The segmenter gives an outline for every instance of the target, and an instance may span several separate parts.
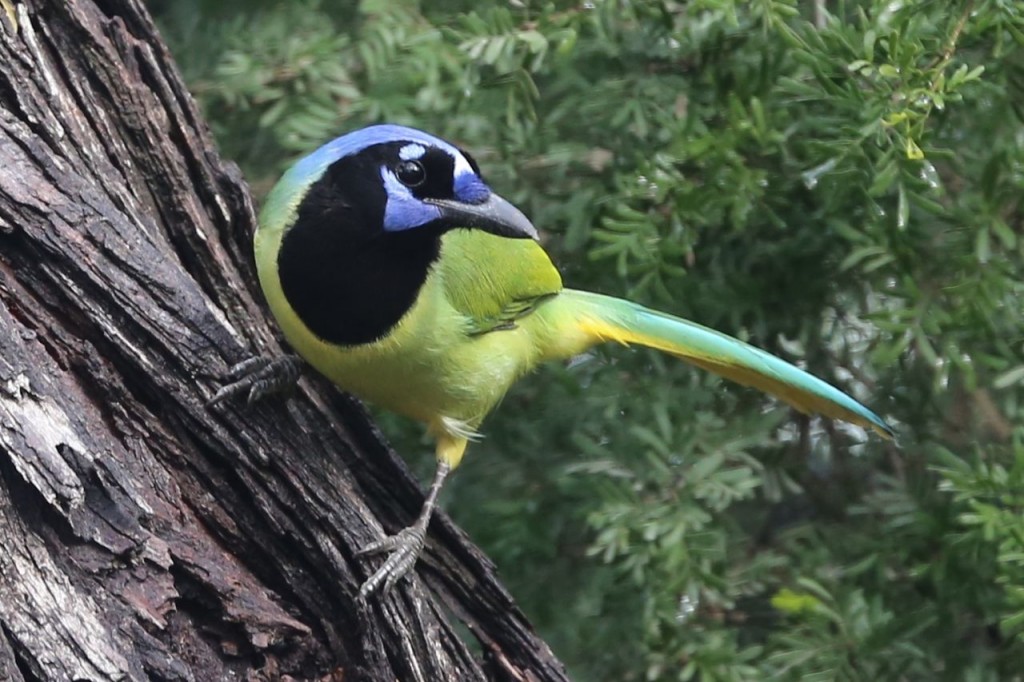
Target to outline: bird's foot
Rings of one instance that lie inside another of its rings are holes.
[[[247,404],[252,404],[270,394],[280,392],[292,387],[297,381],[301,373],[302,361],[298,356],[288,354],[271,358],[262,356],[255,356],[237,364],[230,368],[224,379],[231,382],[219,389],[207,404],[213,405],[242,394],[247,394]]]
[[[394,586],[415,564],[424,546],[425,540],[425,528],[419,523],[404,529],[396,534],[370,544],[356,553],[359,557],[382,553],[390,553],[385,561],[362,585],[359,592],[359,599],[364,599],[382,587],[384,593],[390,591]]]

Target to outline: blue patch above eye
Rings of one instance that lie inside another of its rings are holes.
[[[422,158],[426,152],[426,148],[419,144],[410,144],[401,148],[399,152],[399,158],[403,160],[416,160]]]
[[[472,204],[477,204],[482,203],[490,197],[491,191],[488,187],[477,174],[470,172],[465,172],[456,176],[454,180],[454,197],[459,201]]]

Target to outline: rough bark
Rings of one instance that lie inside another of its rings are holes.
[[[422,501],[420,487],[375,431],[359,404],[309,375],[292,398],[208,409],[205,405],[228,366],[258,352],[280,352],[260,303],[249,255],[254,209],[237,170],[218,159],[208,133],[143,7],[133,0],[0,0],[0,680],[97,680],[340,679],[349,680],[558,680],[565,673],[494,576],[494,567],[442,513],[435,520],[416,576],[387,596],[359,603],[354,596],[372,566],[354,558],[355,549],[410,522]],[[451,627],[452,618],[462,620],[480,644],[469,645]]]

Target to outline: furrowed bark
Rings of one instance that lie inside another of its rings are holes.
[[[359,404],[309,375],[291,399],[273,398],[256,405],[205,406],[228,366],[253,354],[282,352],[260,304],[250,254],[254,209],[238,171],[218,158],[209,134],[142,5],[131,0],[0,0],[0,680],[211,680],[224,679],[411,680],[565,680],[564,669],[533,631],[495,576],[494,567],[442,513],[435,518],[416,577],[386,596],[359,603],[354,596],[373,566],[353,557],[359,547],[407,524],[420,508],[422,492],[399,458],[384,444]],[[461,618],[480,645],[463,642],[450,623]]]

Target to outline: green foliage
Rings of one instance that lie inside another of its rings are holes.
[[[449,490],[449,510],[496,560],[518,599],[580,680],[1024,680],[1024,354],[1021,315],[1024,77],[1024,6],[1012,0],[755,0],[427,3],[336,0],[244,3],[186,0],[155,7],[226,154],[238,160],[260,192],[295,158],[347,129],[386,120],[429,129],[474,151],[492,185],[531,215],[570,285],[627,296],[739,335],[805,366],[871,404],[899,427],[900,448],[844,426],[803,418],[749,390],[739,389],[652,353],[610,348],[523,381],[489,422]],[[409,424],[381,415],[403,451],[429,450]]]

